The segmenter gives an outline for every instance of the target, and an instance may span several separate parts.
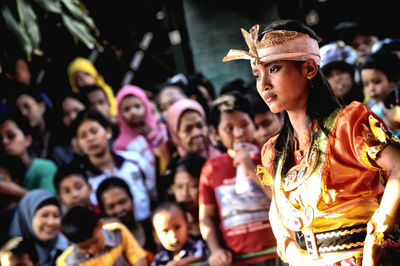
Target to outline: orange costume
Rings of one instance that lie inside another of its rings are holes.
[[[306,138],[300,139],[299,147],[305,147],[306,150],[296,150],[294,156],[296,165],[291,168],[287,173],[281,173],[285,153],[280,157],[274,173],[275,145],[277,136],[270,139],[263,147],[262,156],[263,167],[258,166],[258,175],[262,184],[271,186],[276,207],[283,227],[293,231],[302,231],[304,235],[308,253],[314,258],[316,263],[321,259],[321,264],[333,264],[338,261],[349,260],[360,266],[367,225],[375,211],[379,207],[378,199],[384,188],[379,179],[386,176],[384,171],[376,165],[374,161],[378,153],[387,145],[396,140],[388,131],[386,127],[379,118],[362,104],[355,101],[348,106],[331,114],[325,122],[324,126],[329,134],[325,134],[321,129],[314,127],[312,139]],[[280,244],[284,246],[286,241],[278,240],[278,250]]]

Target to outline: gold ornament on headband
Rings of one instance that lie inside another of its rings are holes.
[[[255,25],[248,32],[243,29],[241,29],[244,38],[249,49],[249,52],[233,49],[230,50],[227,55],[223,58],[223,62],[240,59],[245,59],[257,62],[263,58],[270,59],[295,60],[306,60],[312,58],[319,64],[320,59],[318,41],[309,37],[309,35],[297,31],[281,30],[276,30],[265,33],[261,40],[258,40],[259,30],[259,25]]]

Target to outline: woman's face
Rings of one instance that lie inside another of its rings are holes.
[[[76,137],[79,146],[83,153],[90,157],[95,156],[93,157],[100,156],[106,152],[108,147],[108,141],[111,137],[111,133],[110,129],[104,128],[98,121],[90,119],[85,119],[79,126],[77,130]]]
[[[17,125],[13,120],[7,120],[0,125],[0,140],[1,150],[6,153],[15,156],[22,157],[24,153],[26,153],[28,148],[31,144],[31,136],[25,136],[21,129]]]
[[[252,143],[254,139],[254,125],[252,120],[250,116],[246,113],[236,110],[232,112],[222,112],[220,115],[220,121],[218,125],[218,135],[220,139],[224,146],[228,149],[232,149],[235,143],[241,143],[243,142]]]
[[[183,147],[187,152],[192,153],[199,154],[206,148],[208,139],[208,128],[202,116],[198,112],[189,110],[182,114],[179,122],[177,134],[180,141]]]
[[[146,115],[146,108],[143,102],[137,97],[132,95],[128,95],[122,99],[120,106],[120,111],[123,118],[128,124],[134,127],[134,126],[138,125],[143,122],[144,122]]]
[[[134,222],[133,209],[133,200],[123,188],[119,187],[111,187],[101,194],[101,199],[104,207],[104,211],[107,216],[117,217],[123,222],[127,224]]]
[[[33,218],[32,223],[33,230],[37,237],[39,239],[43,241],[48,241],[53,239],[56,237],[60,230],[61,217],[59,208],[54,205],[46,205],[37,210]]]
[[[262,62],[252,65],[253,74],[256,79],[257,90],[265,102],[273,113],[278,113],[284,110],[293,111],[306,108],[308,96],[308,82],[306,77],[302,72],[302,67],[299,66],[297,62],[291,61],[282,61],[284,60],[268,63]]]
[[[63,118],[63,122],[66,127],[69,127],[74,119],[76,118],[78,113],[83,110],[85,109],[85,105],[83,103],[76,99],[72,97],[66,97],[62,103]]]
[[[350,91],[353,85],[353,80],[351,74],[347,71],[345,71],[341,69],[332,69],[326,77],[336,97],[341,98],[348,94]]]
[[[380,70],[376,69],[362,69],[361,72],[361,77],[364,87],[366,94],[371,98],[379,102],[384,100],[389,93],[394,89],[395,83],[390,81],[386,75]]]
[[[188,210],[198,209],[199,182],[199,179],[194,177],[189,173],[185,170],[182,169],[177,171],[174,177],[174,195],[177,202],[183,202],[186,206]]]
[[[94,77],[87,73],[83,71],[77,70],[74,75],[75,77],[75,82],[77,87],[81,88],[85,86],[94,85],[95,85],[96,81],[95,81]]]
[[[36,127],[44,123],[44,119],[43,116],[46,109],[45,103],[43,102],[37,102],[34,98],[29,95],[25,94],[21,94],[16,101],[16,105],[22,114],[24,116],[28,119],[31,127]]]
[[[177,101],[181,99],[187,98],[187,97],[182,91],[179,87],[175,86],[171,86],[163,89],[157,97],[159,106],[160,106],[160,111],[165,115],[166,110]]]

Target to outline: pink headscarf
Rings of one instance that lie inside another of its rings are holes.
[[[178,153],[181,157],[185,156],[188,152],[184,148],[179,138],[177,133],[179,126],[180,119],[183,113],[188,110],[192,110],[198,112],[206,122],[206,116],[203,108],[197,101],[187,98],[183,99],[180,99],[168,108],[166,113],[165,118],[168,128],[170,134],[170,138],[177,148]],[[200,154],[207,158],[221,153],[219,150],[215,148],[210,139],[207,148]]]
[[[154,130],[147,135],[148,136],[144,136],[149,144],[153,150],[157,149],[160,144],[164,141],[166,141],[166,137],[159,138],[159,136],[163,135],[167,136],[166,131],[166,127],[164,123],[157,122],[155,118],[152,113],[152,109],[151,104],[144,91],[139,87],[131,85],[124,85],[120,90],[117,95],[116,99],[117,103],[117,116],[119,124],[120,131],[119,135],[115,141],[113,146],[114,150],[126,150],[127,145],[135,138],[141,134],[133,127],[128,124],[122,116],[120,110],[120,106],[122,99],[128,95],[132,95],[138,97],[143,103],[145,107],[146,111],[145,122],[150,125]]]

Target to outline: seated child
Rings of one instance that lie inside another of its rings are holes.
[[[189,234],[193,237],[199,237],[201,238],[198,215],[199,209],[198,201],[199,191],[199,180],[201,171],[206,159],[199,155],[189,153],[185,155],[185,156],[178,160],[174,177],[174,194],[176,202],[180,203],[184,205],[188,222],[189,228]]]
[[[63,212],[75,206],[80,205],[91,206],[94,210],[97,215],[101,212],[96,205],[91,203],[90,199],[90,195],[92,191],[91,185],[89,184],[88,179],[84,171],[80,169],[77,165],[73,164],[66,164],[61,166],[60,166],[54,178],[54,185],[58,195],[62,203],[63,207]]]
[[[29,238],[18,237],[14,237],[7,241],[6,244],[1,248],[0,255],[0,265],[9,266],[37,266],[42,265],[39,263],[38,256],[33,241]]]
[[[196,262],[202,261],[207,259],[209,254],[206,243],[201,238],[193,239],[189,236],[188,229],[188,224],[186,218],[184,209],[177,203],[173,202],[163,202],[155,209],[152,216],[152,220],[155,232],[162,246],[156,254],[155,259],[152,264],[153,266],[158,265],[187,265]]]
[[[61,226],[61,231],[73,244],[58,257],[57,261],[57,265],[111,265],[135,265],[140,266],[147,265],[145,258],[145,253],[136,241],[128,229],[122,224],[116,222],[104,225],[103,220],[98,218],[92,210],[85,206],[75,206],[69,210],[62,219]]]

